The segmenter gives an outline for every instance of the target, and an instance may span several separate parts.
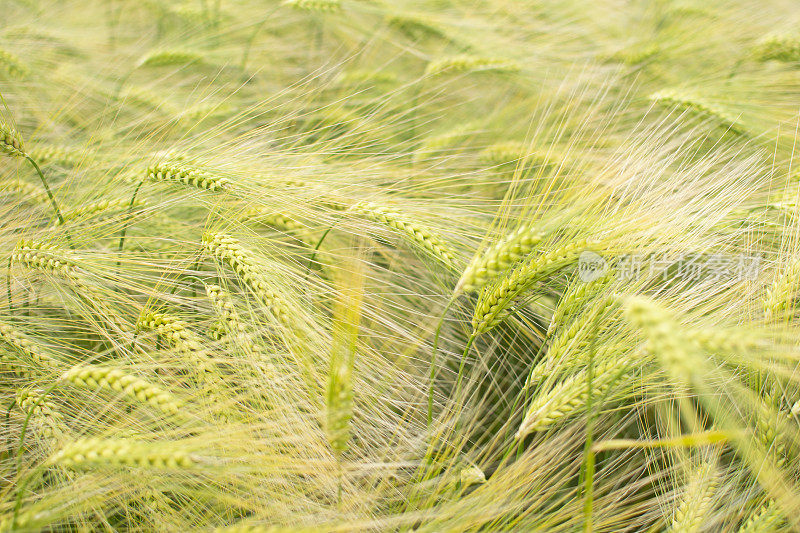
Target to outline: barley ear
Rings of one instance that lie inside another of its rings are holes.
[[[531,252],[542,241],[544,234],[533,224],[523,226],[507,235],[501,240],[473,259],[464,271],[455,288],[455,293],[459,294],[463,291],[473,291],[480,288],[503,272],[507,270]]]
[[[65,445],[48,459],[46,464],[75,468],[82,468],[96,466],[121,466],[173,470],[192,468],[198,464],[197,458],[185,451],[185,447],[179,442],[160,443],[155,444],[127,439],[84,438]]]
[[[351,211],[395,230],[420,249],[427,253],[440,262],[449,269],[453,269],[456,261],[454,251],[435,233],[411,221],[403,215],[392,209],[369,202],[363,202],[352,206]]]
[[[537,396],[532,399],[518,430],[514,438],[520,439],[533,432],[546,429],[584,410],[588,399],[587,382],[587,373],[585,370],[563,380],[548,390],[539,392]],[[630,385],[634,363],[626,357],[620,356],[600,362],[594,369],[592,382],[593,394],[599,397],[605,395],[620,381]]]
[[[305,11],[316,11],[320,12],[329,11],[336,11],[341,9],[341,0],[283,0],[282,5]]]
[[[24,149],[23,141],[17,131],[8,125],[0,121],[0,153],[4,154],[11,157],[26,157],[27,155]]]
[[[764,533],[784,530],[786,523],[784,516],[774,499],[768,499],[767,501],[752,512],[738,530],[738,533]]]
[[[126,373],[120,369],[93,365],[80,365],[72,368],[62,375],[61,379],[78,387],[84,387],[94,389],[106,389],[120,393],[154,407],[164,413],[171,415],[177,415],[181,409],[181,403],[170,394],[156,386],[142,379]]]
[[[676,507],[670,524],[667,530],[674,533],[693,533],[705,528],[707,516],[713,509],[715,501],[715,496],[719,483],[719,475],[716,465],[710,461],[694,469],[689,475],[688,480],[683,490],[683,494]]]
[[[358,257],[349,262],[352,267],[347,271],[341,270],[338,276],[340,288],[335,305],[332,328],[332,348],[327,388],[326,413],[326,431],[330,445],[335,452],[340,455],[348,448],[350,437],[350,423],[353,412],[353,368],[358,347],[362,300],[364,296],[364,275],[362,262]]]

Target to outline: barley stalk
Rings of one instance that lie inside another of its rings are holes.
[[[625,301],[625,313],[628,321],[643,332],[649,343],[650,350],[660,358],[664,367],[670,374],[675,382],[679,384],[689,384],[700,378],[705,367],[704,362],[696,354],[698,346],[693,340],[687,338],[669,311],[648,297],[640,296],[632,296]]]
[[[307,228],[302,224],[284,214],[256,207],[250,209],[244,213],[243,218],[273,227],[283,231],[294,232],[304,232]]]
[[[60,145],[51,145],[35,144],[28,155],[41,164],[58,163],[68,165],[76,165],[84,158],[83,154],[79,153],[75,147]]]
[[[471,465],[461,469],[459,473],[458,479],[461,489],[463,489],[473,485],[486,483],[486,477],[483,471],[477,466]]]
[[[57,202],[44,175],[35,160],[24,149],[22,140],[18,132],[5,123],[0,121],[0,153],[13,157],[23,157],[33,166],[39,177],[56,215],[59,221],[63,224],[63,219]],[[71,238],[68,231],[66,235],[71,247]]]
[[[411,38],[416,40],[422,37],[430,37],[447,38],[447,33],[443,27],[435,22],[435,21],[430,15],[423,13],[404,13],[400,14],[390,14],[385,17],[386,24],[403,32]]]
[[[0,49],[0,65],[12,78],[26,78],[29,74],[29,69],[17,56],[5,50]]]
[[[530,144],[526,143],[513,141],[505,141],[507,142],[496,143],[491,145],[482,151],[479,155],[481,162],[495,166],[503,165],[525,161],[535,164],[544,164],[548,161],[544,157],[531,152]]]
[[[12,157],[26,157],[27,155],[24,149],[23,141],[17,131],[4,123],[0,122],[0,153]]]
[[[361,309],[364,292],[364,275],[360,258],[355,258],[348,272],[342,272],[338,281],[340,288],[333,315],[332,347],[326,395],[326,431],[330,445],[339,456],[348,448],[351,430],[350,423],[353,412],[353,369],[358,347],[358,340],[361,317]]]
[[[758,59],[764,61],[773,60],[785,62],[795,62],[800,61],[800,39],[796,36],[774,34],[766,36],[757,43],[755,50],[755,54]]]
[[[167,100],[162,95],[141,87],[129,87],[120,97],[121,104],[133,104],[147,111],[155,110],[165,115],[174,115],[178,113],[179,109]]]
[[[781,271],[775,280],[767,290],[763,302],[765,319],[768,321],[774,318],[778,317],[792,309],[795,297],[800,287],[800,258],[793,258]]]
[[[13,260],[32,269],[58,275],[68,280],[75,282],[79,282],[74,261],[68,258],[55,246],[40,242],[27,240],[20,240],[16,245],[12,256]]]
[[[104,299],[95,288],[83,281],[77,271],[75,262],[63,254],[58,248],[41,242],[21,240],[17,244],[12,255],[12,260],[29,268],[58,276],[67,281],[74,286],[76,295],[86,302],[100,314],[103,320],[121,332],[130,332],[130,326],[114,311],[108,312],[103,306]]]
[[[763,349],[766,345],[763,339],[748,334],[737,329],[732,330],[728,329],[720,329],[707,327],[698,329],[685,329],[686,336],[706,350],[712,352],[744,353],[750,350]]]
[[[187,323],[168,314],[145,310],[141,315],[137,324],[137,329],[154,331],[169,341],[176,350],[189,357],[191,363],[199,382],[206,388],[208,392],[216,394],[224,385],[208,353],[202,346],[199,339],[188,328]]]
[[[459,140],[463,139],[475,133],[478,129],[476,124],[472,122],[460,125],[453,129],[440,134],[427,137],[421,143],[415,155],[415,159],[420,159],[424,155],[447,148]]]
[[[239,335],[244,333],[244,328],[240,320],[230,297],[222,288],[217,285],[211,284],[206,286],[206,293],[213,306],[216,313],[219,319],[220,331],[232,333]]]
[[[566,349],[562,346],[550,348],[541,362],[532,368],[526,384],[526,389],[534,384],[556,376],[562,375],[585,367],[588,363],[589,340],[582,340]],[[603,361],[626,356],[630,351],[630,347],[623,343],[599,346],[595,355],[596,361]]]
[[[107,211],[114,210],[123,209],[132,205],[134,207],[145,205],[146,202],[142,200],[136,200],[132,203],[127,200],[119,199],[114,200],[102,200],[90,203],[75,209],[63,212],[63,216],[64,222],[75,220],[84,220]],[[55,226],[61,225],[61,222],[57,220]]]
[[[647,43],[621,49],[607,55],[606,60],[610,62],[617,62],[629,66],[637,66],[657,56],[661,51],[658,45],[653,43]]]
[[[206,293],[213,307],[218,318],[210,333],[215,340],[221,340],[229,336],[245,350],[257,359],[266,360],[265,355],[262,351],[261,347],[250,339],[230,296],[227,292],[217,285],[209,284],[206,288]]]
[[[166,49],[151,52],[142,57],[139,62],[139,66],[159,67],[184,65],[189,64],[198,63],[203,61],[203,56],[196,52],[188,50],[174,49]]]
[[[554,311],[548,326],[547,335],[550,336],[559,328],[566,317],[571,315],[579,310],[587,301],[593,297],[615,279],[615,274],[612,270],[597,278],[587,282],[585,282],[579,279],[573,282],[563,295]]]
[[[17,192],[28,197],[32,203],[41,204],[47,203],[49,201],[46,193],[36,186],[18,179],[14,179],[12,180],[4,181],[5,189],[8,190]]]

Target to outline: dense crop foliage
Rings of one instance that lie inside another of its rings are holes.
[[[504,0],[142,0],[0,0],[0,531],[721,531],[800,530],[800,179],[794,159],[800,137],[800,6],[789,0],[520,1]]]

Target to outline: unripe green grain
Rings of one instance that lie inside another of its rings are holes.
[[[27,77],[29,73],[28,67],[15,55],[5,50],[0,49],[0,67],[6,71],[10,77],[19,79]]]
[[[666,89],[652,94],[649,98],[654,102],[670,108],[679,108],[696,114],[704,118],[714,121],[721,127],[734,133],[741,135],[746,135],[746,131],[741,126],[737,124],[737,118],[731,115],[719,106],[701,97],[690,92],[678,89]]]
[[[18,391],[16,397],[16,402],[20,409],[26,413],[30,413],[36,420],[44,437],[54,442],[61,440],[66,433],[67,426],[63,415],[58,411],[54,405],[44,398],[42,396],[41,392],[31,388],[23,388]]]
[[[76,386],[94,389],[106,389],[123,394],[130,398],[135,399],[154,407],[162,412],[172,415],[179,414],[182,404],[169,393],[142,379],[126,373],[121,369],[95,365],[80,365],[72,368],[62,375],[61,379]]]
[[[85,155],[74,147],[63,145],[56,145],[36,144],[31,149],[29,155],[40,164],[57,163],[67,165],[77,165],[80,161],[84,159]]]
[[[490,145],[479,154],[480,161],[493,166],[505,165],[524,161],[533,164],[545,164],[548,160],[538,154],[532,152],[529,143],[513,141],[507,141]]]
[[[201,383],[214,391],[222,385],[221,380],[208,353],[203,347],[197,336],[189,330],[187,323],[171,315],[145,310],[140,317],[136,329],[154,331],[166,339],[179,352],[189,357],[194,371]]]
[[[535,283],[546,278],[555,272],[574,263],[582,252],[598,243],[586,239],[579,239],[553,250],[545,253],[523,265],[507,276],[493,287],[486,287],[482,293],[473,316],[472,323],[475,334],[485,333],[506,319],[513,312],[512,303],[527,293]]]
[[[131,207],[139,207],[147,203],[143,200],[135,200],[132,202],[127,199],[117,199],[113,200],[102,200],[90,203],[72,210],[63,211],[63,218],[64,222],[76,220],[81,221],[94,216],[108,211],[129,209]],[[55,226],[61,225],[61,221],[57,219],[55,222]]]
[[[395,230],[420,249],[432,256],[446,267],[452,270],[456,261],[454,251],[435,233],[411,221],[404,215],[389,208],[369,202],[362,202],[353,206],[350,211],[373,221],[384,225]]]
[[[119,466],[173,470],[192,468],[198,464],[197,459],[185,451],[181,442],[175,442],[154,444],[128,439],[117,439],[85,438],[67,444],[47,460],[46,465],[56,465],[74,468],[97,466]]]
[[[341,0],[283,0],[282,5],[305,11],[336,11],[341,9]]]
[[[757,43],[754,51],[757,58],[762,61],[772,60],[786,62],[795,62],[800,61],[800,37],[787,35],[775,34],[771,34],[766,36]]]
[[[285,325],[291,325],[291,320],[288,313],[288,308],[282,296],[270,288],[262,273],[262,269],[251,252],[243,247],[237,239],[223,234],[208,232],[203,235],[202,241],[204,250],[221,262],[228,264],[279,321]]]
[[[547,332],[548,336],[552,335],[561,325],[565,318],[578,311],[589,300],[615,279],[615,272],[609,271],[597,278],[588,282],[580,279],[576,279],[562,296],[558,304],[553,313]]]
[[[219,192],[229,187],[229,183],[227,179],[215,176],[201,169],[187,165],[169,164],[164,163],[152,166],[147,169],[147,177],[154,181],[167,181],[180,183],[184,185],[214,192]]]
[[[168,49],[151,52],[141,58],[139,62],[140,66],[158,67],[186,65],[200,62],[204,59],[202,55],[194,51],[177,49]]]
[[[48,197],[44,191],[39,187],[18,179],[12,179],[14,180],[3,181],[4,189],[16,192],[28,197],[31,202],[38,204],[40,203],[45,204],[49,201]]]
[[[531,401],[515,438],[520,439],[532,432],[546,429],[585,409],[588,397],[587,384],[587,371],[585,370],[563,380],[547,391],[542,391]],[[599,362],[594,368],[592,384],[594,395],[601,396],[620,381],[631,382],[633,363],[629,358],[621,356]]]
[[[52,245],[40,242],[27,240],[21,240],[16,244],[12,257],[15,262],[26,266],[32,269],[59,275],[71,281],[77,280],[77,276],[74,261],[66,257],[60,249]]]
[[[532,251],[541,241],[544,235],[533,223],[521,227],[507,235],[497,243],[486,250],[482,254],[475,257],[466,268],[456,286],[455,293],[457,294],[463,291],[473,291],[481,288],[488,282],[513,266]]]
[[[4,363],[9,365],[13,371],[19,375],[30,376],[40,372],[44,372],[51,371],[58,367],[58,362],[42,351],[37,345],[21,332],[9,324],[0,321],[0,340],[6,344],[12,346],[16,351],[30,360],[30,363],[23,365],[16,361],[12,361],[3,356],[3,352],[0,350],[0,362]]]
[[[443,38],[447,38],[447,31],[429,15],[424,13],[403,13],[387,15],[385,19],[388,26],[396,29],[400,31],[410,38],[416,40],[427,37]]]
[[[504,58],[492,57],[485,57],[462,54],[438,59],[430,62],[426,68],[425,74],[429,76],[458,73],[479,72],[516,73],[522,68],[515,62]]]
[[[765,503],[758,507],[745,521],[738,530],[738,533],[770,533],[784,530],[786,526],[786,521],[783,514],[774,499],[768,499]]]
[[[786,313],[794,308],[794,301],[800,286],[800,258],[793,258],[778,274],[773,283],[767,288],[763,303],[765,320],[769,321],[775,318],[779,318]]]
[[[689,476],[683,495],[677,506],[667,531],[674,533],[693,533],[704,529],[708,513],[714,508],[715,496],[719,483],[719,475],[715,464],[708,462],[695,469]]]
[[[699,347],[693,340],[684,335],[682,329],[677,323],[670,312],[648,297],[640,296],[632,296],[625,301],[625,315],[630,323],[641,330],[648,342],[649,350],[659,357],[664,367],[670,374],[676,383],[686,385],[695,381],[701,374],[704,368],[703,362],[696,354]]]
[[[16,130],[4,123],[0,122],[0,153],[12,157],[24,157],[27,155],[25,151],[22,139]]]

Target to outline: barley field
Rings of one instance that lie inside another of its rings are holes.
[[[169,532],[780,532],[800,529],[800,162],[800,3],[790,0],[0,0],[0,532],[164,531]]]

